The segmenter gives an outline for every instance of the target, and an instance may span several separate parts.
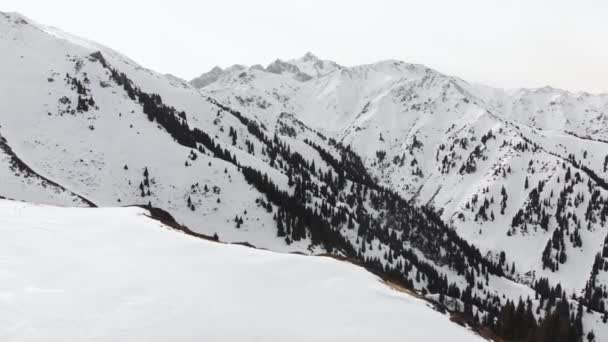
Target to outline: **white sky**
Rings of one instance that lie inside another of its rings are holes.
[[[420,1],[394,0],[201,0],[142,1],[126,0],[2,0],[0,11],[17,11],[43,24],[51,25],[109,46],[123,53],[147,67],[189,79],[217,65],[224,67],[237,63],[250,65],[259,63],[265,65],[277,58],[287,59],[301,56],[307,51],[347,66],[374,62],[383,59],[397,59],[413,63],[419,63],[468,80],[505,88],[552,86],[578,91],[608,92],[608,0],[426,0]]]

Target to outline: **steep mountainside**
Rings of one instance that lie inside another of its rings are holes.
[[[592,331],[600,338],[608,333],[601,317],[605,315],[606,254],[603,249],[607,213],[603,130],[594,127],[603,120],[606,97],[563,93],[564,98],[536,95],[535,90],[507,92],[469,84],[421,66],[392,61],[348,68],[307,54],[300,59],[274,62],[265,69],[259,66],[231,68],[206,74],[202,90],[171,76],[154,73],[111,49],[32,22],[18,14],[0,14],[0,50],[12,52],[0,55],[0,132],[2,139],[0,196],[49,204],[108,207],[138,204],[161,208],[171,213],[187,232],[227,242],[244,242],[268,249],[309,254],[330,253],[364,265],[369,270],[436,302],[439,308],[460,313],[461,319],[477,329],[485,328],[504,338],[547,340],[559,324],[561,334],[573,340]],[[552,121],[543,106],[549,100],[562,122]],[[585,119],[576,113],[586,108]]]
[[[383,62],[349,68],[341,67],[303,82],[255,68],[227,75],[201,89],[203,93],[282,130],[284,117],[290,116],[353,149],[361,158],[367,170],[383,184],[416,203],[435,207],[441,214],[442,219],[457,230],[458,234],[498,261],[503,254],[514,278],[530,285],[544,277],[576,293],[591,297],[588,285],[598,253],[603,254],[608,200],[606,181],[608,177],[608,95],[576,94],[550,87],[506,91],[468,83],[421,66],[395,61]]]

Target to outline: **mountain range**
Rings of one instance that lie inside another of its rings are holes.
[[[269,65],[217,67],[190,82],[149,70],[110,48],[34,22],[18,13],[0,13],[0,50],[8,52],[0,55],[0,196],[9,200],[70,207],[115,207],[135,205],[168,213],[180,230],[196,237],[283,252],[331,255],[362,266],[380,278],[409,290],[479,333],[496,339],[541,341],[552,340],[608,339],[606,303],[608,278],[608,148],[608,94],[573,93],[553,88],[503,90],[472,83],[423,66],[392,60],[348,68],[308,53],[300,58],[274,61]]]

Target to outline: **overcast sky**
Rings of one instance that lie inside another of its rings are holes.
[[[224,67],[234,64],[267,64],[277,58],[287,59],[301,56],[307,51],[347,66],[369,63],[384,59],[397,59],[412,63],[419,63],[468,80],[506,88],[552,86],[578,91],[608,92],[608,1],[602,0],[509,0],[429,0],[419,1],[397,0],[301,0],[221,0],[207,1],[183,0],[159,1],[99,0],[93,1],[71,0],[2,0],[0,11],[17,11],[43,24],[54,26],[101,43],[120,51],[147,67],[189,79],[217,65]]]

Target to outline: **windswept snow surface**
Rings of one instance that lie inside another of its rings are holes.
[[[139,208],[63,208],[0,200],[0,340],[9,341],[363,341],[377,340],[432,341],[438,340],[463,341],[482,340],[478,335],[449,321],[448,317],[433,310],[423,301],[390,288],[373,275],[356,266],[329,258],[284,254],[206,241],[174,231],[147,216],[147,211]]]

